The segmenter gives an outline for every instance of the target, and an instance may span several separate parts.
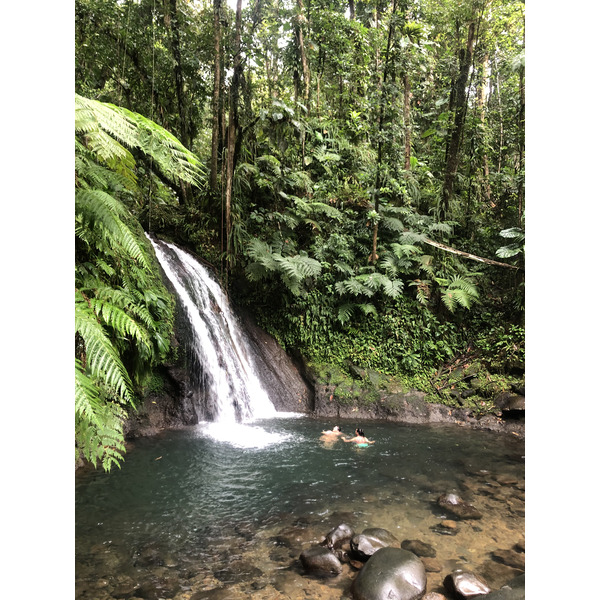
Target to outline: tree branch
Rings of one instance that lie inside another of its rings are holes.
[[[469,259],[496,266],[513,269],[519,269],[520,267],[477,256],[473,254],[461,251],[441,243],[432,240],[428,238],[424,238],[423,241],[427,244],[439,248],[443,250]]]

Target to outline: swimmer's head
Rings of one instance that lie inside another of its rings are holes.
[[[333,431],[340,432],[341,432],[341,428],[337,425],[333,427]]]
[[[363,429],[359,428],[358,427],[355,431],[358,436],[363,436],[364,438],[364,433]]]

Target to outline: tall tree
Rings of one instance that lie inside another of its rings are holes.
[[[448,215],[450,204],[453,194],[454,184],[458,168],[460,155],[460,145],[462,137],[467,109],[467,86],[470,68],[472,63],[473,47],[475,39],[475,20],[468,23],[466,46],[460,50],[459,59],[459,73],[453,88],[454,102],[454,121],[451,131],[448,147],[444,179],[441,196],[441,207],[444,215]]]
[[[229,120],[227,132],[227,152],[226,175],[225,208],[224,236],[225,242],[225,258],[230,259],[231,212],[233,183],[236,161],[236,145],[239,128],[239,101],[242,65],[241,48],[242,6],[242,0],[237,0],[233,66],[233,73],[229,96]]]
[[[222,0],[213,0],[213,14],[214,48],[213,85],[212,108],[212,128],[211,149],[209,186],[214,195],[218,192],[219,149],[221,140],[220,136],[222,113],[222,104],[221,95],[222,77],[221,73],[222,59],[221,22],[221,12]]]

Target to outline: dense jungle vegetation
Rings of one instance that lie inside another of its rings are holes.
[[[289,351],[299,353],[319,372],[334,369],[347,376],[350,364],[392,375],[449,403],[440,374],[456,365],[480,361],[494,377],[508,379],[524,362],[525,66],[524,3],[520,0],[250,0],[229,6],[220,0],[75,0],[76,177],[75,184],[76,427],[78,447],[86,458],[107,468],[121,460],[123,445],[121,421],[126,409],[158,382],[152,368],[169,359],[174,303],[162,282],[144,229],[180,244],[212,263],[236,302],[250,309],[260,324]]]

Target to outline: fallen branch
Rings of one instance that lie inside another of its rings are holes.
[[[492,265],[513,269],[519,269],[519,267],[489,259],[485,258],[469,253],[461,251],[446,245],[439,242],[434,241],[428,238],[423,238],[423,241],[427,244],[441,249],[464,257],[473,260],[481,262]]]

